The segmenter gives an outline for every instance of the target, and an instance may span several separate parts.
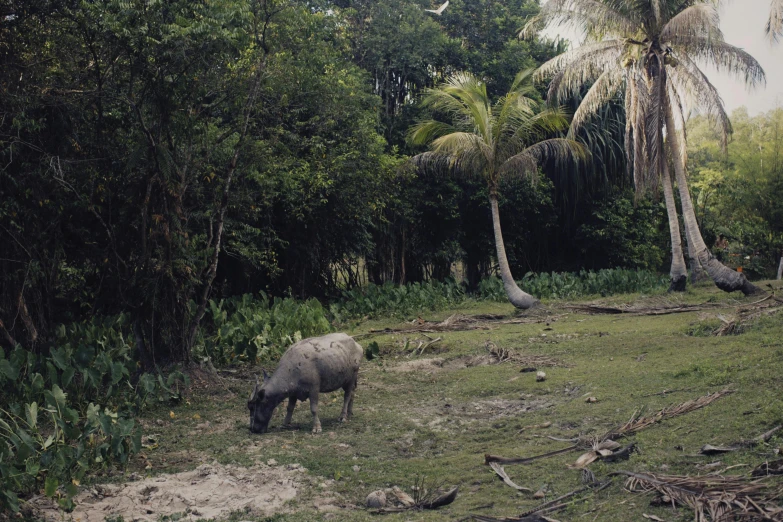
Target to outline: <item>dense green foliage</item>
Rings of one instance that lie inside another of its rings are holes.
[[[577,273],[527,273],[518,283],[523,290],[531,294],[547,299],[567,299],[592,296],[608,296],[625,293],[663,293],[668,286],[668,279],[655,272],[645,270],[605,269],[597,271],[581,271]],[[501,279],[493,277],[483,280],[479,285],[477,298],[503,302],[507,300]]]
[[[255,363],[259,360],[276,360],[288,346],[302,339],[327,333],[332,329],[325,310],[318,300],[297,301],[291,298],[282,299],[278,298],[271,299],[263,292],[258,299],[250,294],[218,301],[210,300],[208,320],[205,321],[203,343],[196,351],[197,357],[203,351],[203,356],[209,357],[214,364],[222,364],[245,362]]]
[[[754,277],[773,277],[783,252],[783,108],[779,108],[751,118],[745,109],[738,109],[732,114],[733,138],[728,147],[728,156],[721,151],[718,137],[704,117],[694,118],[689,125],[689,166],[692,176],[696,213],[708,244],[731,267],[742,266],[744,271]],[[728,243],[727,248],[713,247],[721,235]]]
[[[0,350],[0,395],[4,398],[0,407],[0,508],[18,509],[18,495],[43,489],[47,496],[56,498],[64,509],[70,508],[78,484],[89,470],[114,465],[125,466],[133,453],[141,448],[141,428],[133,418],[150,402],[179,400],[181,389],[189,383],[187,377],[179,372],[172,372],[165,381],[162,376],[139,372],[133,354],[132,335],[129,331],[127,317],[119,316],[99,321],[57,327],[57,349],[52,349],[48,357],[18,347],[5,358]]]

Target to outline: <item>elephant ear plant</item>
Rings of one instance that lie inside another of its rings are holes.
[[[136,364],[132,357],[133,347],[126,317],[118,316],[59,328],[56,344],[44,353],[29,351],[19,346],[6,353],[0,349],[0,482],[0,513],[7,511],[18,512],[25,497],[39,491],[56,500],[64,510],[74,508],[73,499],[78,485],[90,471],[110,465],[124,467],[141,446],[141,427],[133,418],[151,400],[166,402],[180,398],[179,386],[188,384],[187,376],[175,371],[165,378],[146,373],[133,380]]]
[[[409,139],[415,144],[429,144],[431,150],[416,156],[412,160],[417,167],[450,172],[470,176],[482,176],[487,184],[499,270],[508,299],[517,308],[528,309],[537,305],[539,301],[519,288],[512,277],[502,237],[498,204],[500,180],[506,176],[519,176],[536,177],[541,161],[553,159],[559,162],[583,160],[589,156],[587,149],[575,140],[552,137],[568,128],[568,120],[561,109],[546,107],[532,99],[535,89],[531,81],[532,71],[523,71],[517,75],[508,93],[493,104],[488,97],[486,83],[469,73],[457,73],[437,88],[427,91],[422,103],[437,116],[443,116],[445,121],[435,119],[422,122],[412,128]]]

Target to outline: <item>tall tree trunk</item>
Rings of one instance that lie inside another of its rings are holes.
[[[779,280],[783,279],[783,257],[781,257],[777,273],[777,280]]]
[[[695,249],[692,245],[692,241],[688,237],[686,229],[686,238],[688,250],[689,262],[691,273],[691,283],[696,284],[711,280],[709,275],[701,264],[699,260]]]
[[[526,293],[519,288],[513,279],[508,262],[502,236],[499,214],[497,195],[494,191],[490,190],[490,196],[489,196],[492,213],[493,225],[500,274],[504,285],[505,290],[510,302],[517,308],[522,309],[529,309],[541,303],[532,296]]]
[[[669,101],[664,99],[667,133],[669,137],[666,142],[671,147],[679,193],[682,205],[682,210],[689,241],[695,251],[696,257],[718,287],[726,292],[741,291],[746,295],[764,292],[749,282],[743,274],[730,269],[718,261],[711,253],[704,242],[699,229],[689,191],[679,142],[676,136],[673,113]]]
[[[687,270],[683,254],[682,243],[676,206],[668,163],[668,161],[663,161],[662,177],[664,197],[666,206],[669,224],[672,249],[672,262],[670,272],[670,277],[671,281],[669,291],[683,292],[686,288],[687,278]]]

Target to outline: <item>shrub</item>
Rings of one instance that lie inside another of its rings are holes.
[[[57,327],[57,344],[46,354],[38,354],[16,347],[6,358],[0,349],[0,390],[3,400],[0,406],[0,510],[19,510],[18,496],[43,489],[46,495],[57,499],[64,509],[71,509],[77,484],[91,468],[116,463],[123,465],[140,448],[141,430],[132,417],[152,399],[166,400],[179,397],[177,386],[188,381],[180,372],[173,372],[165,382],[160,375],[143,374],[134,384],[132,378],[136,369],[126,315],[117,317],[95,319],[87,323]]]
[[[207,318],[203,325],[203,356],[208,356],[216,364],[222,365],[234,362],[249,362],[254,363],[261,359],[277,359],[289,345],[304,338],[323,334],[331,331],[331,325],[320,302],[315,299],[300,301],[290,298],[270,300],[263,291],[258,298],[250,294],[218,301],[210,300]]]
[[[566,299],[594,295],[606,296],[625,293],[649,292],[661,292],[668,288],[669,281],[666,277],[646,270],[606,269],[595,272],[582,270],[578,273],[527,273],[518,284],[523,290],[538,298],[555,299]],[[477,298],[502,302],[507,300],[502,281],[498,278],[494,277],[483,280],[478,286]]]
[[[342,298],[331,306],[330,311],[336,321],[341,322],[351,318],[375,318],[383,316],[410,318],[424,311],[437,310],[462,302],[466,297],[464,287],[455,281],[450,279],[445,281],[430,281],[422,283],[412,283],[401,286],[388,282],[382,285],[369,285],[352,289],[343,292]]]

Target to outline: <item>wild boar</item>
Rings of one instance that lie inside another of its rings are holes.
[[[297,400],[302,401],[309,399],[313,422],[312,433],[319,433],[322,429],[317,413],[319,392],[331,392],[341,388],[344,390],[344,404],[339,420],[345,423],[352,415],[352,407],[354,392],[357,384],[359,367],[363,354],[363,348],[348,335],[341,333],[337,333],[306,339],[291,345],[281,358],[277,368],[270,378],[264,370],[264,383],[259,387],[258,377],[248,402],[248,408],[250,412],[250,430],[254,433],[265,433],[275,408],[285,399],[289,400],[284,426],[289,426]]]

